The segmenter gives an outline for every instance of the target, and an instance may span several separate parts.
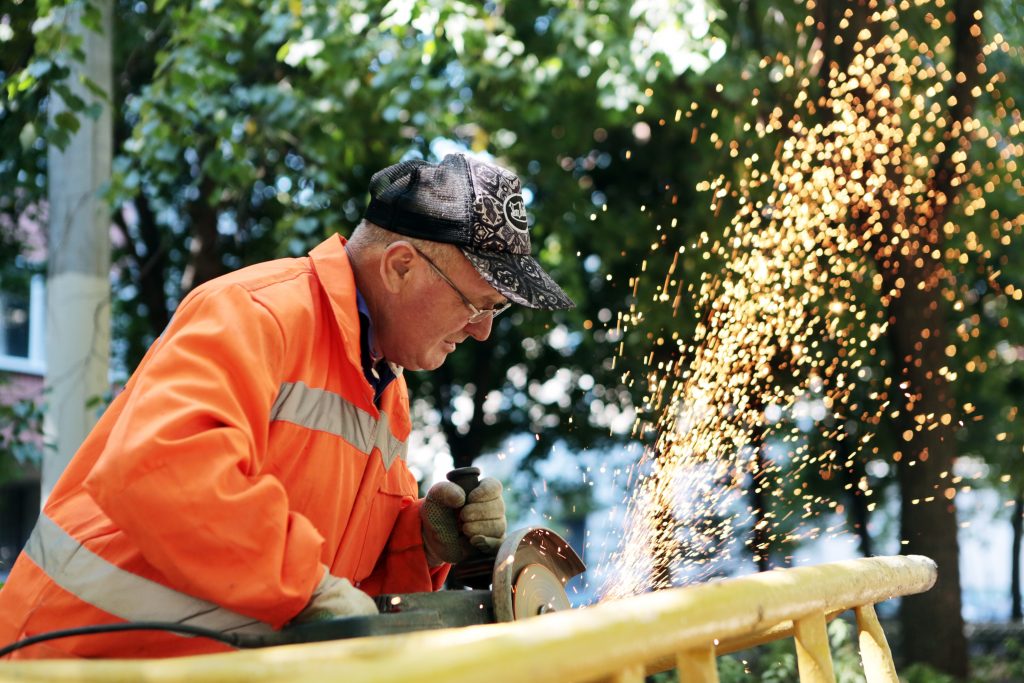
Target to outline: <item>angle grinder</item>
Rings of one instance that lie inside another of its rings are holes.
[[[380,595],[375,598],[380,614],[333,619],[296,625],[263,637],[265,645],[321,641],[513,621],[571,608],[565,587],[567,581],[587,569],[581,559],[568,543],[556,533],[543,527],[527,527],[508,534],[495,555],[476,554],[451,568],[448,583],[463,586],[434,592]],[[465,467],[448,472],[448,479],[461,486],[467,494],[479,483],[479,468]]]

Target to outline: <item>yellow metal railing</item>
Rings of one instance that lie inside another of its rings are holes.
[[[856,612],[862,661],[867,683],[898,682],[887,640],[875,615],[874,604],[895,597],[927,591],[934,583],[937,569],[931,560],[921,555],[871,558],[781,570],[643,595],[516,622],[392,636],[306,644],[168,660],[15,662],[0,664],[0,681],[330,681],[360,682],[425,681],[436,683],[563,683],[601,681],[640,683],[648,673],[678,667],[681,682],[717,683],[716,656],[785,637],[794,637],[801,683],[833,682],[834,675],[826,631],[826,620],[848,609]]]

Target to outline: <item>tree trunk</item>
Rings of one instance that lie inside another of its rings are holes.
[[[873,557],[873,542],[868,530],[870,516],[866,494],[859,487],[860,483],[867,475],[862,457],[854,457],[852,466],[841,468],[845,482],[851,485],[849,499],[849,519],[857,535],[859,550],[863,557]],[[844,463],[850,460],[849,443],[851,436],[844,434],[837,446],[839,461]]]
[[[1020,621],[1024,615],[1022,611],[1021,585],[1020,578],[1021,571],[1020,560],[1023,522],[1024,520],[1024,492],[1017,491],[1015,498],[1013,514],[1011,519],[1012,535],[1011,566],[1011,621]]]
[[[931,557],[938,564],[938,578],[934,588],[922,595],[902,598],[900,612],[904,655],[909,661],[925,663],[961,679],[967,676],[967,653],[962,620],[956,511],[950,481],[955,457],[953,403],[946,377],[936,371],[944,365],[944,349],[949,343],[940,286],[926,284],[935,273],[925,270],[909,278],[911,282],[889,301],[889,341],[892,350],[893,406],[900,412],[891,422],[897,441],[903,444],[896,457],[901,499],[901,536],[903,553]]]
[[[953,434],[955,412],[946,377],[937,371],[946,364],[944,350],[949,343],[939,264],[926,254],[925,242],[942,254],[943,224],[962,185],[952,160],[955,149],[970,147],[963,125],[973,113],[975,99],[972,91],[978,83],[978,66],[982,61],[982,41],[977,18],[981,16],[982,0],[956,0],[953,19],[954,73],[963,75],[952,82],[948,124],[943,136],[945,143],[935,165],[930,195],[933,204],[927,225],[902,251],[902,258],[893,253],[893,266],[881,268],[890,290],[897,277],[904,276],[907,286],[889,300],[889,341],[893,354],[891,399],[900,412],[893,421],[894,435],[905,443],[898,465],[901,499],[901,536],[905,553],[929,555],[938,565],[938,581],[927,594],[902,599],[900,615],[905,657],[911,662],[923,662],[957,678],[966,678],[968,667],[966,639],[963,632],[959,575],[956,511],[952,498],[955,493],[948,483],[956,455]]]
[[[771,570],[771,542],[769,537],[770,521],[767,516],[769,502],[765,490],[765,460],[763,454],[764,447],[763,430],[759,430],[759,434],[754,444],[755,452],[756,469],[752,476],[749,492],[753,509],[754,524],[748,544],[759,572],[765,572]]]
[[[167,302],[166,285],[168,254],[148,200],[143,194],[134,200],[137,217],[137,226],[142,245],[132,236],[123,211],[115,215],[114,224],[121,232],[130,258],[134,263],[133,271],[135,278],[134,282],[139,292],[139,298],[145,305],[146,319],[153,339],[163,332],[170,320],[170,313]]]
[[[454,467],[469,467],[483,452],[486,426],[483,420],[483,403],[493,386],[487,364],[493,361],[493,354],[488,345],[476,345],[471,349],[465,349],[462,353],[472,352],[472,368],[461,376],[463,384],[469,384],[471,378],[475,378],[473,390],[473,412],[468,430],[461,433],[452,421],[452,417],[455,411],[453,389],[459,382],[450,364],[446,363],[432,373],[433,394],[435,405],[441,414],[441,425],[453,459]]]
[[[212,190],[212,182],[205,178],[201,181],[199,197],[190,209],[191,227],[191,240],[189,246],[189,260],[182,275],[181,288],[183,296],[196,287],[205,282],[224,274],[225,270],[218,245],[218,213],[216,207],[210,205],[208,198]]]

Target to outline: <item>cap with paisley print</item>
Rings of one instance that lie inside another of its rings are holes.
[[[364,216],[367,220],[390,231],[409,236],[458,246],[484,279],[510,300],[527,307],[551,310],[572,308],[573,302],[545,271],[531,254],[528,218],[519,178],[513,173],[497,165],[463,154],[449,154],[438,165],[421,160],[405,161],[377,172],[370,181],[371,201]]]

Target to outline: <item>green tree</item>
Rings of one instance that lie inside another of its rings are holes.
[[[629,2],[609,2],[593,12],[560,2],[478,7],[457,2],[379,3],[229,3],[212,9],[189,3],[122,3],[116,10],[115,177],[109,192],[118,239],[115,319],[116,357],[126,374],[165,325],[177,301],[195,285],[229,270],[272,257],[302,254],[331,231],[348,232],[359,219],[370,173],[405,156],[438,156],[446,143],[490,153],[519,170],[531,194],[541,258],[581,303],[578,311],[552,316],[519,311],[500,319],[491,342],[457,356],[443,371],[420,381],[416,396],[443,414],[442,425],[457,462],[463,465],[516,430],[537,434],[536,457],[545,455],[556,438],[590,446],[609,438],[607,420],[590,406],[596,398],[618,406],[630,400],[606,366],[614,344],[607,332],[574,332],[588,319],[592,330],[627,293],[601,276],[625,253],[615,241],[593,240],[585,214],[596,209],[587,170],[617,162],[621,149],[604,152],[594,147],[631,124],[628,108],[646,96],[632,81],[673,72],[631,41],[649,17],[632,15]],[[47,97],[60,91],[63,71],[49,64],[57,30],[68,3],[46,1],[9,16],[14,50],[4,72],[8,103],[1,122],[20,143],[2,175],[9,212],[17,216],[40,206],[45,186],[45,148],[74,126],[73,115],[46,126]],[[546,381],[566,387],[558,400],[535,398]],[[469,397],[472,409],[456,410]]]
[[[612,421],[635,414],[653,424],[666,404],[656,380],[686,360],[683,352],[706,311],[693,311],[701,285],[723,267],[714,246],[740,203],[727,191],[714,209],[697,184],[722,175],[737,184],[751,172],[742,162],[749,153],[770,161],[779,139],[753,133],[779,110],[781,120],[796,114],[802,76],[828,77],[820,64],[848,66],[867,6],[818,1],[807,31],[804,4],[735,0],[638,5],[622,0],[577,3],[561,0],[474,4],[452,0],[328,3],[275,1],[263,3],[118,2],[115,18],[115,179],[109,190],[119,242],[115,275],[116,357],[128,374],[186,292],[209,277],[267,258],[301,255],[331,232],[348,232],[360,218],[371,173],[403,157],[437,157],[454,147],[489,153],[518,170],[531,196],[535,244],[543,261],[579,304],[574,311],[549,315],[517,309],[499,318],[490,341],[462,349],[438,372],[414,378],[415,410],[443,433],[458,466],[497,448],[513,433],[534,434],[528,468],[561,441],[573,452],[654,434],[613,429]],[[939,367],[958,370],[948,355],[951,329],[983,346],[957,352],[956,363],[996,368],[1001,341],[1012,344],[1020,298],[1019,261],[1003,236],[983,226],[976,241],[997,247],[969,246],[965,229],[947,239],[974,265],[978,297],[958,311],[935,291],[874,301],[872,311],[894,320],[887,343],[863,359],[888,386],[937,381]],[[13,143],[0,164],[0,229],[39,208],[46,187],[45,149],[73,127],[74,116],[46,125],[46,102],[59,88],[67,67],[52,60],[66,1],[21,2],[6,11],[0,136]],[[917,417],[951,412],[952,391],[991,417],[1009,405],[1014,385],[999,373],[963,372],[972,381],[917,389],[925,399],[892,423],[860,424],[868,405],[835,419],[879,432],[878,451],[929,452],[928,466],[901,467],[907,549],[935,556],[945,568],[956,542],[950,502],[918,507],[908,501],[934,495],[937,474],[953,465],[953,425],[919,434]],[[968,20],[931,29],[921,13],[910,28],[932,38],[952,29],[947,49],[932,58],[955,70],[979,47]],[[953,214],[932,216],[931,230],[949,220],[980,225],[986,219],[947,184],[952,155],[935,158],[933,179]],[[948,626],[954,643],[959,622],[955,575],[943,570],[941,612],[907,617]],[[1016,3],[990,0],[1004,36],[1023,24]],[[940,101],[950,137],[973,97],[968,81],[955,106]],[[993,67],[1008,69],[1007,94],[1021,81],[1019,57],[991,55]],[[1014,412],[976,424],[1020,435],[1020,417]],[[1006,180],[999,210],[1010,217],[1021,188]],[[1003,120],[995,94],[979,99],[975,113]],[[788,473],[782,469],[762,478],[773,497]],[[836,481],[857,486],[862,476],[839,466]],[[948,647],[944,669],[961,671],[956,647]],[[871,273],[895,279],[895,271],[880,257]],[[867,277],[859,301],[881,293]],[[778,354],[779,374],[793,370],[793,358]],[[963,1],[951,11],[967,17],[975,7]],[[940,329],[919,347],[922,329]],[[784,56],[801,71],[787,77]],[[820,443],[820,452],[842,450],[836,443]],[[728,141],[742,142],[744,154],[733,154]],[[981,390],[991,403],[965,397]],[[992,265],[1004,268],[993,288]],[[973,146],[978,159],[995,150]],[[1005,451],[1007,474],[1016,453]]]
[[[808,32],[797,31],[773,58],[772,34],[754,31],[752,41],[767,52],[762,65],[797,63],[797,78],[808,75],[808,104],[791,119],[786,95],[773,92],[771,68],[758,69],[748,61],[741,86],[768,110],[778,105],[783,113],[771,120],[800,122],[787,131],[801,144],[811,144],[792,133],[820,124],[826,135],[838,136],[828,123],[842,111],[833,92],[846,81],[856,84],[865,55],[877,58],[869,69],[872,81],[847,88],[856,125],[880,132],[890,126],[878,106],[906,113],[900,126],[912,143],[881,143],[881,148],[925,162],[912,169],[872,152],[852,165],[822,156],[817,161],[847,178],[866,171],[877,173],[878,192],[857,195],[847,203],[849,228],[864,247],[865,267],[857,278],[868,287],[855,298],[867,307],[867,319],[881,322],[880,346],[862,360],[878,381],[868,394],[880,397],[869,409],[862,398],[846,401],[836,418],[878,433],[872,452],[892,455],[899,477],[903,548],[935,558],[940,566],[939,583],[929,596],[904,600],[902,610],[908,659],[927,662],[962,679],[967,664],[960,612],[954,466],[957,454],[956,398],[960,397],[967,422],[979,406],[968,385],[955,383],[963,373],[1016,362],[1016,342],[1004,330],[1015,329],[1016,275],[1016,260],[1007,251],[1021,231],[1018,218],[1021,186],[1015,175],[1019,148],[1008,141],[1018,127],[1012,76],[1019,67],[1007,37],[1018,9],[999,3],[985,27],[995,38],[994,47],[983,44],[980,3],[960,3],[938,17],[930,5],[883,20],[871,15],[882,7],[873,3],[842,4],[822,2],[807,19]],[[898,62],[885,60],[902,46],[870,50],[871,38],[900,31],[922,55],[906,57],[921,72],[910,87],[920,103],[900,109],[899,103],[874,101],[890,75],[898,88]],[[1020,432],[1013,391],[1015,372],[989,375],[988,419],[1000,444]],[[844,440],[820,445],[852,488],[864,480],[857,459],[835,458]],[[759,148],[746,142],[753,132],[725,137],[734,156],[748,161]],[[966,346],[962,366],[950,359],[958,354],[951,319],[958,319],[989,290],[993,293],[955,329]],[[729,110],[752,129],[759,110],[740,107]],[[660,340],[672,326],[642,310]],[[737,167],[723,176],[735,186],[752,175]],[[753,3],[736,7],[726,4],[726,18],[744,17]],[[849,292],[855,284],[829,274],[835,292]],[[980,337],[983,357],[970,350],[970,339]],[[769,483],[770,477],[754,477],[754,491]],[[967,429],[961,435],[972,441],[985,432]],[[734,206],[727,195],[720,204],[726,216]],[[930,124],[922,140],[916,117]],[[710,253],[721,252],[721,243],[710,237]],[[856,523],[866,528],[866,510],[860,509]],[[891,202],[892,209],[876,204],[879,195]],[[754,501],[754,508],[765,509],[763,496]],[[897,73],[876,71],[881,62]],[[936,625],[927,631],[918,628],[922,622]],[[801,29],[803,21],[781,23]],[[982,319],[995,323],[980,331]],[[731,193],[754,202],[748,193]],[[755,548],[766,544],[755,536]]]

